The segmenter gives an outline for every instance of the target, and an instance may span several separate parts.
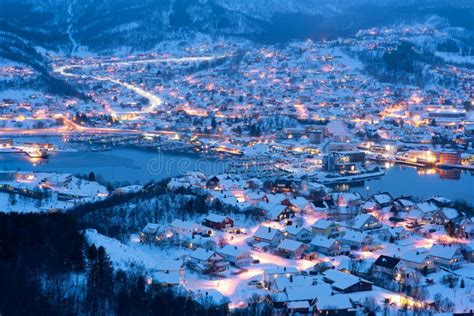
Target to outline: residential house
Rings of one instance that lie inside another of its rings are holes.
[[[341,242],[335,239],[321,236],[317,236],[310,242],[311,250],[330,256],[346,255],[349,253],[349,249],[341,244]]]
[[[384,241],[393,242],[408,239],[411,235],[412,234],[401,226],[396,226],[398,227],[388,227],[385,229],[381,230],[379,234],[379,238]]]
[[[433,272],[437,270],[437,268],[433,260],[429,257],[429,253],[427,249],[422,248],[415,251],[408,251],[402,254],[401,259],[403,264],[408,267],[419,271],[420,272],[424,272],[429,273]]]
[[[353,219],[349,221],[348,225],[351,229],[362,232],[363,231],[368,231],[380,228],[382,225],[379,220],[370,214],[361,214],[359,215],[358,215]]]
[[[373,201],[371,200],[369,200],[365,202],[361,205],[361,211],[364,213],[371,213],[378,209],[378,208],[377,204]]]
[[[450,269],[456,269],[461,267],[464,263],[464,259],[460,250],[459,246],[445,245],[433,245],[429,252],[429,257],[433,260],[435,264]]]
[[[184,277],[185,271],[184,264],[182,259],[160,259],[156,267],[151,273],[151,282],[154,284],[159,284],[163,286],[175,286],[181,284]]]
[[[330,284],[333,289],[341,293],[350,293],[366,291],[372,291],[372,283],[368,281],[362,279],[349,273],[342,272],[334,269],[330,269],[323,273],[325,281]]]
[[[288,311],[294,313],[301,313],[306,314],[311,313],[314,309],[317,300],[317,296],[318,290],[316,285],[307,285],[303,286],[288,286],[285,290],[287,306]]]
[[[207,181],[206,186],[209,189],[216,190],[220,190],[221,188],[220,184],[220,180],[217,176],[213,176]]]
[[[474,239],[474,224],[471,219],[466,219],[462,221],[461,222],[458,230],[459,234],[465,236],[465,238],[470,239]]]
[[[229,264],[225,261],[223,256],[214,251],[202,248],[198,248],[189,254],[187,262],[190,268],[201,273],[206,274],[210,274],[223,272],[227,269]]]
[[[193,222],[176,219],[173,222],[169,224],[169,228],[173,233],[185,235],[184,234],[192,235],[191,234],[207,232],[208,233],[212,231],[200,225]]]
[[[436,196],[427,200],[427,202],[431,203],[437,206],[438,208],[449,207],[451,203],[451,200],[441,196]]]
[[[295,191],[298,186],[297,185],[294,181],[290,180],[282,179],[277,179],[274,183],[272,189],[273,192],[278,193],[291,193]]]
[[[302,242],[310,242],[314,236],[314,235],[311,230],[305,227],[298,225],[292,225],[285,227],[283,231],[283,236],[284,234],[285,238],[294,240]]]
[[[153,242],[157,242],[165,230],[163,226],[163,225],[158,224],[154,223],[148,223],[144,228],[140,234],[140,241],[146,243]]]
[[[259,227],[253,236],[254,244],[261,243],[265,243],[269,245],[271,247],[276,247],[283,239],[284,238],[282,232],[279,230],[274,228],[263,226],[259,226]]]
[[[248,191],[244,191],[244,195],[245,199],[250,205],[255,206],[262,202],[265,202],[269,201],[267,200],[265,192],[261,191],[257,191],[247,190]]]
[[[250,252],[244,250],[239,247],[231,245],[225,245],[225,246],[221,248],[216,250],[216,252],[232,265],[239,267],[250,265],[252,261],[252,258]]]
[[[424,201],[426,202],[419,203],[416,205],[417,209],[418,209],[422,212],[423,216],[424,219],[428,219],[431,220],[431,219],[435,213],[439,208],[436,204],[430,202]]]
[[[373,243],[373,238],[366,233],[365,232],[361,232],[350,230],[348,230],[339,239],[343,245],[345,245],[351,248],[352,249],[360,249],[365,250],[369,248]]]
[[[282,277],[276,278],[274,284],[273,291],[278,293],[283,292],[285,291],[287,287],[296,286],[303,286],[314,285],[315,281],[313,277],[309,276],[298,275],[292,276],[294,275],[290,275],[290,277]]]
[[[360,206],[363,202],[363,200],[360,194],[351,192],[341,192],[339,193],[333,193],[332,196],[337,205],[341,207],[356,207]]]
[[[258,207],[263,209],[265,213],[267,218],[274,221],[283,221],[281,220],[292,218],[295,214],[288,206],[280,204],[276,204],[260,203]]]
[[[377,259],[372,266],[372,270],[373,274],[380,278],[384,278],[390,280],[394,279],[399,271],[399,264],[401,260],[400,258],[390,257],[391,256],[380,255]]]
[[[394,202],[394,198],[392,197],[390,193],[386,192],[382,193],[380,193],[372,195],[371,200],[372,200],[376,203],[378,208],[381,209],[390,206]]]
[[[263,279],[265,286],[267,289],[271,289],[274,285],[276,279],[279,278],[289,278],[292,276],[294,277],[299,274],[299,272],[296,267],[291,266],[287,267],[281,267],[277,266],[277,267],[268,268],[264,269],[263,275]]]
[[[339,234],[339,225],[334,221],[329,220],[319,219],[311,226],[313,233],[317,235],[325,236],[329,238],[335,238],[340,235]]]
[[[412,210],[416,208],[416,203],[409,197],[401,197],[399,198],[394,200],[393,204],[394,204],[399,211],[403,211],[407,212]]]
[[[433,222],[437,224],[443,225],[448,223],[449,222],[455,223],[459,222],[462,218],[461,214],[455,209],[453,208],[443,207],[435,212],[433,215]]]
[[[294,240],[288,239],[284,239],[277,247],[278,254],[286,258],[296,259],[300,259],[302,258],[304,253],[309,247],[309,246],[301,242]]]
[[[234,221],[229,217],[217,214],[211,213],[204,220],[202,224],[204,226],[219,230],[224,230],[225,228],[229,228],[234,226]]]
[[[294,212],[301,213],[311,213],[315,211],[315,207],[313,204],[303,197],[297,197],[285,201],[284,203],[290,207]]]

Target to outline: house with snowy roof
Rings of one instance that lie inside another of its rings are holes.
[[[405,252],[401,255],[402,264],[408,267],[416,270],[420,272],[425,272],[430,273],[436,271],[437,267],[433,259],[429,257],[429,253],[428,249],[424,248],[420,248],[415,251],[410,250]]]
[[[386,192],[382,193],[380,193],[372,195],[371,200],[372,200],[376,203],[378,208],[381,209],[391,205],[394,201],[394,199],[391,195],[390,193]]]
[[[343,245],[342,245],[340,241],[332,238],[328,238],[323,236],[317,236],[311,241],[310,246],[312,251],[318,252],[328,256],[332,256],[345,255],[349,254],[349,248]]]
[[[294,212],[311,213],[315,211],[315,207],[313,204],[303,197],[300,196],[295,198],[285,200],[286,202],[285,204],[289,206]]]
[[[426,201],[435,205],[439,208],[447,207],[451,204],[451,200],[445,197],[441,196],[434,196]]]
[[[314,235],[311,230],[303,226],[296,224],[292,225],[290,225],[285,227],[283,230],[283,234],[285,238],[302,242],[310,242],[314,236]]]
[[[350,293],[366,291],[372,291],[372,282],[362,279],[349,273],[344,272],[334,269],[330,269],[323,273],[325,281],[330,284],[333,289],[341,293]]]
[[[206,232],[210,233],[210,230],[196,223],[190,221],[186,221],[178,219],[175,220],[169,224],[168,228],[174,233],[184,235],[189,235],[202,233]]]
[[[204,220],[202,223],[203,226],[209,227],[213,229],[222,230],[226,228],[229,228],[234,226],[234,222],[230,217],[218,214],[212,213],[210,213]]]
[[[288,313],[294,313],[307,314],[316,313],[319,315],[342,315],[351,316],[355,315],[352,304],[346,294],[335,294],[334,291],[329,284],[323,282],[314,285],[298,286],[288,286],[285,291],[286,295],[286,308]]]
[[[433,215],[433,221],[434,223],[443,225],[449,222],[454,223],[455,223],[459,222],[462,218],[462,216],[456,209],[447,207],[443,207],[435,212]]]
[[[220,190],[221,188],[220,184],[220,180],[217,176],[213,176],[206,182],[206,186],[208,189],[215,190]]]
[[[269,204],[282,204],[283,201],[287,199],[287,198],[284,194],[278,193],[274,194],[266,194],[263,200],[263,202],[265,202]]]
[[[272,188],[272,192],[277,193],[286,193],[284,194],[295,192],[298,187],[298,186],[295,181],[291,180],[283,179],[277,179],[273,184]]]
[[[316,285],[307,285],[303,286],[290,286],[286,287],[285,292],[286,295],[287,309],[294,312],[307,313],[313,311],[315,305],[317,300],[317,296],[318,290]]]
[[[388,227],[384,229],[381,230],[379,234],[379,238],[384,241],[396,241],[405,240],[411,237],[412,233],[404,228],[403,226],[397,226],[395,227]]]
[[[314,285],[315,281],[314,281],[313,277],[300,275],[290,275],[290,277],[284,277],[276,278],[274,284],[274,286],[272,290],[275,292],[283,292],[285,291],[287,287],[296,286],[303,286]]]
[[[251,253],[247,251],[236,246],[230,245],[225,245],[224,247],[217,249],[216,248],[216,252],[232,265],[239,267],[250,265],[251,261],[252,263],[252,258]]]
[[[317,299],[316,307],[318,315],[329,315],[334,316],[338,315],[351,316],[355,316],[356,312],[350,299],[350,296],[346,294],[334,294],[333,291],[329,291],[321,290],[322,284],[317,285],[319,291]]]
[[[355,217],[352,220],[348,221],[348,227],[354,230],[362,232],[363,231],[368,231],[380,228],[382,225],[380,221],[372,215],[370,214],[360,214]]]
[[[276,279],[281,278],[289,278],[293,276],[299,275],[299,271],[295,267],[291,266],[285,267],[278,266],[276,267],[264,268],[263,275],[263,280],[266,288],[268,289],[272,289]]]
[[[366,213],[370,213],[378,209],[378,208],[377,204],[373,201],[371,200],[367,200],[369,201],[365,201],[361,206],[361,208],[362,212]]]
[[[401,259],[384,255],[380,255],[372,265],[372,273],[377,276],[382,278],[393,279],[399,271],[400,266],[399,265]]]
[[[360,232],[351,230],[347,230],[342,236],[338,238],[341,242],[342,244],[347,246],[351,248],[352,249],[360,249],[364,250],[371,246],[373,243],[373,238],[370,236],[365,232]]]
[[[416,208],[422,212],[423,216],[423,218],[427,219],[431,219],[435,212],[439,210],[439,208],[436,204],[426,201],[425,202],[419,203],[416,204]]]
[[[340,193],[335,193],[331,194],[331,196],[338,206],[343,207],[351,207],[360,206],[363,202],[362,196],[358,193],[354,192],[338,192]]]
[[[181,284],[182,280],[182,278],[179,272],[173,271],[167,271],[165,272],[161,271],[158,271],[151,273],[150,279],[151,283],[156,284],[158,284],[162,286],[176,286]]]
[[[262,191],[261,191],[248,190],[244,191],[244,197],[247,202],[251,205],[254,206],[258,205],[258,203],[263,202],[267,202],[268,200],[266,196],[266,193]]]
[[[289,219],[295,215],[295,212],[291,210],[288,206],[280,204],[260,203],[257,206],[265,212],[267,219],[275,221],[281,221],[285,219]]]
[[[436,265],[451,269],[457,269],[461,267],[465,262],[464,258],[462,254],[459,246],[451,245],[433,245],[429,252],[429,257],[433,260]]]
[[[339,226],[336,222],[331,220],[319,219],[311,226],[312,232],[317,235],[325,236],[329,238],[335,238],[340,235],[339,234]]]
[[[285,239],[281,241],[281,242],[277,247],[277,251],[279,255],[285,257],[285,258],[298,259],[302,259],[304,252],[310,247],[306,244],[295,240],[287,239]]]
[[[394,200],[393,203],[397,208],[400,211],[409,211],[414,209],[415,207],[416,209],[416,203],[409,197],[401,197]]]
[[[201,248],[197,248],[188,255],[187,263],[190,268],[194,270],[204,274],[208,274],[219,273],[225,271],[228,267],[229,263],[225,261],[223,256],[212,250]]]
[[[173,286],[181,284],[182,281],[185,274],[184,264],[182,259],[160,259],[153,270],[150,275],[151,281],[154,284],[158,284],[168,286]]]
[[[259,226],[257,230],[253,235],[254,245],[258,243],[266,243],[271,247],[275,247],[282,241],[284,237],[281,231],[277,229],[267,226]]]
[[[143,229],[141,233],[140,234],[140,241],[145,243],[152,242],[157,242],[165,232],[165,228],[163,225],[155,223],[148,223]]]

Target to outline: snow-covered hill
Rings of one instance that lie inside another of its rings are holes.
[[[455,2],[444,0],[406,0],[402,1],[388,0],[384,1],[370,0],[184,0],[142,0],[138,1],[124,0],[2,0],[0,14],[0,31],[13,26],[17,28],[22,35],[41,42],[43,46],[53,46],[68,52],[75,51],[82,46],[90,50],[101,51],[106,49],[127,47],[136,50],[150,49],[163,40],[189,39],[198,34],[205,34],[211,36],[235,36],[254,40],[272,42],[298,38],[306,38],[321,39],[354,34],[359,29],[387,23],[406,20],[415,20],[420,16],[431,14],[438,14],[461,26],[474,28],[474,5],[472,1],[460,0]]]

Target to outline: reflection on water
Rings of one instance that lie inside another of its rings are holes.
[[[86,174],[93,172],[107,181],[114,182],[146,183],[150,181],[158,181],[168,177],[182,175],[189,171],[198,170],[210,174],[219,172],[224,169],[224,163],[218,160],[202,159],[194,155],[188,155],[165,153],[128,148],[116,148],[106,152],[97,152],[85,151],[52,153],[49,159],[43,160],[34,160],[22,154],[0,154],[0,169],[5,170],[30,171],[40,171],[59,172],[77,174]]]
[[[91,152],[86,149],[75,152],[60,152],[51,154],[50,159],[44,160],[33,159],[21,154],[0,154],[0,169],[5,170],[36,171],[52,171],[76,174],[86,174],[93,172],[107,181],[114,182],[146,183],[150,181],[158,181],[168,177],[181,175],[189,171],[199,170],[207,174],[212,174],[222,172],[230,161],[206,159],[199,159],[199,156],[165,153],[158,153],[153,151],[130,148],[116,147],[109,151],[101,152]],[[375,193],[387,191],[394,196],[408,195],[423,198],[435,195],[441,195],[453,199],[465,199],[474,205],[474,174],[455,169],[427,169],[396,165],[386,165],[386,175],[378,179],[338,185],[337,189],[344,191],[353,190],[359,192],[364,197]],[[60,138],[39,138],[34,141],[51,142],[64,145]]]
[[[451,199],[464,199],[474,204],[474,177],[472,173],[456,169],[419,169],[407,166],[395,165],[386,169],[386,175],[378,179],[374,179],[346,185],[340,185],[337,189],[346,191],[350,189],[359,193],[363,196],[374,194],[380,192],[390,192],[394,197],[403,195],[424,198],[436,195],[440,195],[445,196]]]

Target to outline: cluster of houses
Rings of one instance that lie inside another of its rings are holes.
[[[306,185],[293,181],[277,181],[266,187],[256,179],[243,180],[235,176],[221,175],[206,178],[199,174],[190,174],[179,181],[172,179],[169,186],[176,188],[185,183],[208,194],[210,205],[218,199],[224,205],[234,207],[232,212],[226,215],[211,213],[198,222],[190,220],[175,220],[167,225],[149,223],[141,233],[142,242],[169,242],[189,249],[189,253],[183,259],[184,266],[205,278],[215,276],[233,278],[231,271],[245,271],[258,266],[263,271],[262,278],[256,285],[259,289],[276,294],[271,296],[274,304],[293,312],[332,310],[337,306],[338,311],[351,312],[354,305],[347,294],[364,291],[371,291],[374,281],[379,286],[404,283],[414,272],[427,276],[442,269],[453,271],[472,261],[474,252],[471,241],[474,227],[469,217],[456,209],[451,201],[443,197],[434,197],[424,200],[416,200],[407,196],[395,198],[387,192],[375,194],[365,199],[360,194],[327,192],[319,187],[320,200],[311,199],[308,194],[302,194],[301,187]],[[258,259],[262,254],[267,254],[288,262],[287,266],[263,266]],[[236,225],[243,214],[256,211],[259,219],[254,225]],[[337,302],[334,306],[323,306],[324,299],[330,296]],[[312,262],[311,268],[304,270],[298,269],[298,262]]]
[[[72,202],[77,201],[82,202],[99,200],[107,197],[109,193],[106,187],[96,182],[78,178],[70,174],[37,172],[15,172],[5,171],[0,173],[0,191],[8,194],[12,196],[22,196],[26,198],[38,200],[47,200],[53,202],[57,201],[64,202]]]

